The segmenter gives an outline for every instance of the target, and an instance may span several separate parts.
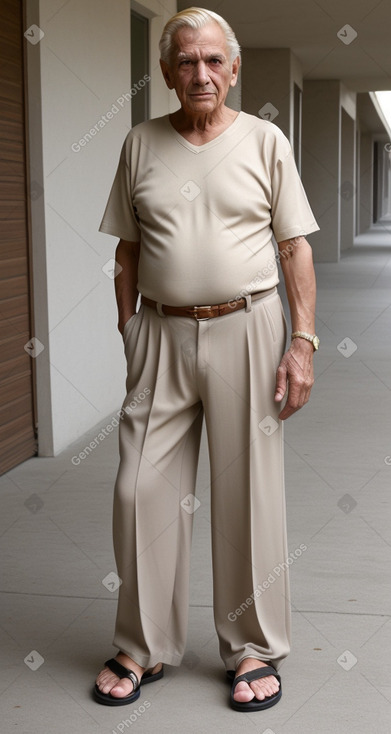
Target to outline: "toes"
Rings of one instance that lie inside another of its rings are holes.
[[[106,685],[107,687],[108,677],[103,670],[98,676],[95,682],[98,687],[102,692]],[[113,686],[115,682],[115,678],[111,684]]]
[[[115,697],[125,697],[131,694],[133,690],[133,683],[129,680],[121,680],[107,668],[104,668],[97,677],[96,683],[100,691],[105,694],[111,693]]]
[[[277,680],[272,675],[251,683],[250,686],[255,695],[258,700],[263,700],[267,697],[273,696],[277,693],[279,689],[279,685]]]
[[[112,687],[120,679],[116,676],[110,671],[106,668],[100,672],[96,679],[96,683],[102,692],[107,686]]]
[[[109,676],[101,680],[97,680],[97,684],[100,691],[105,694],[109,693],[115,697],[119,698],[128,696],[132,693],[133,689],[133,685],[130,680],[126,680],[120,681],[117,677],[113,676]]]
[[[114,678],[106,677],[101,677],[103,678],[98,678],[97,683],[98,687],[102,693],[109,693],[110,691],[117,682],[118,684],[118,679]]]
[[[124,698],[132,694],[133,689],[133,685],[131,681],[127,681],[125,684],[121,682],[115,685],[111,688],[110,693],[113,697]]]
[[[110,692],[112,688],[113,687],[111,683],[110,684],[104,683],[106,684],[100,683],[102,684],[98,685],[99,688],[102,693],[106,694]]]
[[[251,686],[252,691],[253,690],[255,697],[259,700],[263,700],[270,695],[267,687],[265,686]]]
[[[248,702],[254,698],[254,692],[250,688],[248,684],[241,680],[235,687],[233,696],[234,700],[243,703]]]

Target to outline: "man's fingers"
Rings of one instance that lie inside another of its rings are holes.
[[[308,402],[312,386],[314,381],[312,363],[312,356],[305,352],[297,350],[297,355],[293,353],[292,345],[289,351],[284,355],[277,370],[276,379],[275,395],[274,397],[276,402],[281,402],[287,392],[287,399],[284,407],[279,414],[279,419],[284,420],[290,416]]]
[[[291,416],[296,410],[290,407],[286,404],[283,409],[278,416],[279,420],[285,420]]]
[[[308,400],[303,400],[305,401],[299,403],[295,402],[290,402],[289,399],[288,399],[282,411],[280,412],[279,417],[280,420],[284,420],[291,416],[292,415],[302,407],[307,401]]]
[[[310,386],[306,384],[298,383],[291,379],[289,379],[288,395],[286,403],[283,409],[279,415],[280,420],[284,420],[301,408],[308,402],[310,395],[312,385]]]
[[[276,380],[275,393],[274,399],[278,402],[282,401],[286,392],[287,386],[287,371],[285,367],[280,365],[277,370]]]

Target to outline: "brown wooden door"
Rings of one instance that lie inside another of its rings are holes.
[[[0,475],[36,453],[34,421],[32,358],[24,348],[31,336],[28,231],[27,227],[26,170],[23,56],[23,10],[21,0],[2,0],[0,4],[0,230]]]

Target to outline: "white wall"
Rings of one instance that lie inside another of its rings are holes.
[[[73,0],[64,4],[63,0],[31,0],[26,6],[26,27],[36,23],[45,35],[37,45],[26,42],[28,71],[30,175],[35,182],[31,199],[31,224],[35,322],[34,333],[46,348],[36,359],[39,448],[40,455],[56,454],[111,412],[117,410],[124,396],[125,366],[121,337],[118,333],[113,281],[102,272],[102,267],[114,254],[117,239],[98,233],[98,228],[116,168],[122,143],[131,125],[130,102],[118,103],[119,98],[130,90],[130,3],[126,0]],[[157,78],[161,71],[155,63],[151,80],[155,93],[152,105],[153,117],[169,110],[169,94]],[[175,3],[169,0],[164,5],[148,0],[149,11],[154,13],[153,23],[154,43],[164,24],[175,11]],[[83,146],[75,145],[97,124],[100,130]]]

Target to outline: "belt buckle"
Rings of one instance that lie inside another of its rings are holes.
[[[212,317],[209,316],[205,317],[200,317],[197,315],[197,311],[202,310],[209,309],[213,308],[209,305],[205,306],[206,305],[202,306],[193,306],[192,309],[194,312],[194,318],[198,321],[203,321],[208,320]]]

